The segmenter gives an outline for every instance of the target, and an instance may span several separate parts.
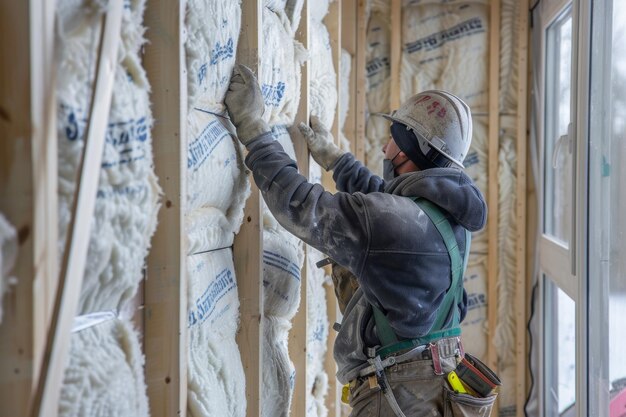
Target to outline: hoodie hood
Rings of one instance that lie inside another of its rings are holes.
[[[432,202],[447,212],[460,224],[471,232],[477,231],[485,227],[487,216],[487,207],[482,194],[467,174],[456,168],[435,168],[401,175],[385,184],[385,192],[408,197],[422,197]]]

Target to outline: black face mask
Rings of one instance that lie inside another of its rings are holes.
[[[397,157],[401,151],[400,151],[391,159],[383,159],[383,179],[386,181],[390,181],[392,180],[397,176],[395,170],[410,160],[408,159],[397,166],[393,166],[393,162]]]

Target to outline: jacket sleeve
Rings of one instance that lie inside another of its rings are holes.
[[[375,175],[350,153],[346,153],[338,159],[333,168],[333,177],[338,191],[350,193],[360,192],[366,194],[373,192],[383,192],[385,183],[383,179]]]
[[[358,275],[362,270],[369,243],[367,212],[361,195],[338,192],[334,194],[327,192],[320,184],[311,184],[298,172],[296,163],[284,152],[281,145],[273,139],[271,133],[266,133],[249,143],[246,164],[253,172],[254,179],[268,207],[279,223],[287,230],[308,244],[326,254]]]

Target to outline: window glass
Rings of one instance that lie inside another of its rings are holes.
[[[565,246],[569,245],[572,212],[571,208],[572,200],[572,160],[569,141],[567,136],[570,119],[571,81],[572,49],[572,23],[571,10],[569,9],[550,26],[547,31],[545,103],[544,144],[545,168],[544,187],[544,232],[559,241]]]
[[[544,349],[545,355],[544,359],[545,379],[545,417],[568,415],[573,412],[576,396],[576,371],[575,362],[576,358],[575,317],[575,302],[555,284],[553,280],[544,275],[544,309],[546,322],[544,328],[545,333],[544,337],[545,343]]]
[[[589,142],[590,146],[589,211],[589,365],[590,385],[593,390],[590,394],[590,415],[623,415],[626,404],[626,218],[625,210],[626,204],[626,1],[607,1],[594,3],[593,24],[603,28],[593,35],[600,36],[604,46],[598,51],[592,51],[591,68],[592,76]],[[597,45],[596,40],[592,38],[592,45]]]

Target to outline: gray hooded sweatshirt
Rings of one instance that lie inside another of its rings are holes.
[[[356,276],[360,286],[347,307],[334,348],[334,354],[339,370],[337,376],[345,384],[356,376],[360,368],[367,365],[367,347],[379,345],[373,322],[371,304],[375,305],[385,313],[395,333],[401,338],[416,338],[427,334],[434,323],[438,308],[451,284],[450,260],[442,237],[427,216],[410,197],[422,197],[439,206],[450,222],[457,239],[462,257],[465,251],[465,229],[478,231],[485,225],[487,208],[480,191],[463,171],[453,168],[436,168],[402,175],[387,183],[373,174],[349,153],[344,154],[332,167],[338,192],[332,195],[319,184],[311,184],[297,171],[297,167],[268,131],[249,144],[246,164],[250,169],[268,207],[277,220],[285,229],[347,268]],[[458,307],[463,320],[466,310],[466,292]]]

